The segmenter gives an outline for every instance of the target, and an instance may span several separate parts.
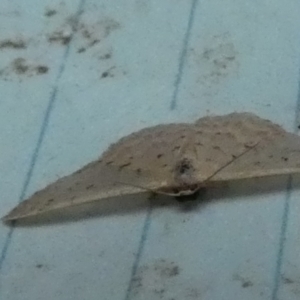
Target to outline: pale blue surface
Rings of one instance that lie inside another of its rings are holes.
[[[120,1],[99,0],[37,1],[21,1],[1,0],[0,5],[0,41],[23,39],[27,45],[26,49],[1,48],[0,53],[0,137],[1,143],[0,166],[1,216],[25,197],[56,179],[77,169],[99,156],[108,145],[128,133],[153,124],[194,120],[209,113],[220,114],[236,111],[249,111],[279,123],[287,130],[297,131],[299,109],[300,25],[300,1],[260,1],[212,0],[208,1],[142,0]],[[285,179],[251,181],[209,192],[207,197],[218,200],[185,211],[161,198],[159,207],[143,197],[108,202],[91,218],[83,217],[96,207],[70,210],[68,217],[77,222],[50,223],[46,226],[10,228],[0,225],[0,300],[43,299],[77,300],[86,299],[117,300],[188,299],[249,299],[292,300],[300,298],[300,216],[299,192]],[[68,45],[48,42],[48,38],[57,31],[73,38]],[[11,64],[15,58],[25,58],[28,68],[24,74],[18,74]],[[45,74],[36,75],[35,67],[39,65],[47,65],[50,70]],[[58,12],[47,18],[45,12],[51,8]],[[100,78],[109,69],[111,76]],[[77,21],[78,31],[71,33]],[[77,53],[80,48],[87,48],[85,52]]]

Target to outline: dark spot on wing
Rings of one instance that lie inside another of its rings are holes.
[[[282,160],[287,162],[288,161],[288,157],[281,157]]]
[[[129,163],[124,163],[124,164],[119,166],[119,170],[121,170],[126,167],[132,164],[130,163],[132,162],[127,162]]]
[[[94,187],[94,184],[91,184],[87,186],[86,189],[87,190],[88,190]]]
[[[235,138],[234,134],[230,133],[232,132],[227,132],[226,134],[227,138]]]
[[[162,157],[164,155],[162,154],[158,154],[157,157],[158,159]]]
[[[47,200],[47,205],[50,205],[54,200],[55,199],[51,198]]]
[[[193,168],[191,164],[187,159],[183,159],[180,163],[177,168],[178,173],[181,175],[183,175],[190,172],[191,168],[192,170]]]

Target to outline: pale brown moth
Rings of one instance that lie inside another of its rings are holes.
[[[201,118],[194,123],[166,124],[144,129],[123,138],[113,145],[97,160],[92,162],[73,174],[62,178],[36,193],[18,205],[2,219],[5,221],[14,220],[31,216],[54,210],[111,197],[133,194],[147,191],[174,196],[190,195],[196,193],[199,189],[217,182],[300,172],[300,137],[294,134],[286,132],[279,126],[249,113],[233,113],[227,115]]]

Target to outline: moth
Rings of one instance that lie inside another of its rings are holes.
[[[92,162],[76,172],[60,179],[34,194],[18,205],[3,218],[4,222],[32,216],[54,210],[112,197],[134,194],[149,191],[159,194],[180,197],[194,194],[201,189],[218,182],[300,172],[300,138],[295,134],[287,132],[279,126],[250,113],[232,113],[221,116],[203,117],[193,123],[165,124],[143,129],[135,133],[128,135],[109,147],[98,160]]]

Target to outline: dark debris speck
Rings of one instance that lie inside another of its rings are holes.
[[[82,53],[86,51],[86,48],[82,47],[78,49],[77,52],[78,53]]]
[[[8,48],[15,49],[25,49],[26,47],[26,42],[20,39],[16,40],[6,39],[7,40],[0,41],[0,49]]]
[[[291,279],[287,277],[284,277],[283,280],[284,284],[291,284],[295,282]]]
[[[60,31],[61,32],[55,32],[51,35],[49,36],[48,41],[52,43],[60,43],[62,45],[68,45],[70,42],[72,38],[72,36],[70,35],[64,35],[64,33]]]
[[[101,78],[105,78],[109,76],[111,74],[107,71],[106,71],[102,73]]]
[[[51,17],[57,14],[57,11],[54,9],[49,9],[45,12],[45,16],[47,17]]]
[[[242,285],[243,288],[246,288],[254,285],[253,284],[251,281],[245,281]]]
[[[246,281],[242,283],[242,287],[245,288],[253,286],[253,283],[250,281]]]
[[[100,57],[100,59],[110,59],[112,55],[110,54],[112,53],[108,53]]]
[[[27,63],[26,62],[25,59],[21,58],[18,58],[13,61],[13,68],[15,72],[15,73],[19,74],[23,74],[27,72],[29,70],[29,66],[25,64]]]
[[[36,264],[36,266],[35,267],[39,269],[41,269],[43,266],[43,264]]]
[[[89,45],[89,47],[91,47],[99,43],[101,41],[99,39],[95,39],[92,41],[91,42]]]
[[[36,70],[38,74],[46,74],[48,72],[49,68],[47,66],[43,65],[40,65],[36,67]]]

